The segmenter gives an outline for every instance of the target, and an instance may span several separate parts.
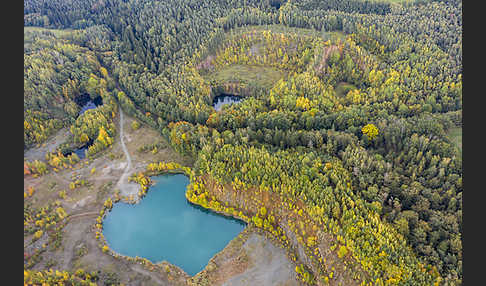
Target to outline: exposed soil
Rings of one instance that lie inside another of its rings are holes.
[[[120,113],[119,122],[119,136],[110,148],[94,159],[84,159],[72,168],[49,173],[37,178],[30,176],[24,177],[24,191],[32,185],[35,190],[34,195],[25,200],[35,208],[44,206],[58,199],[69,216],[63,229],[60,246],[56,249],[50,244],[46,234],[32,244],[32,235],[24,235],[24,252],[31,253],[36,249],[43,249],[42,244],[47,244],[39,262],[33,266],[33,270],[53,269],[75,271],[80,268],[90,272],[99,270],[105,273],[115,273],[118,280],[126,285],[245,285],[246,281],[253,281],[252,285],[299,285],[295,278],[295,273],[283,249],[278,248],[262,235],[246,229],[223,250],[212,258],[205,270],[194,277],[203,277],[199,283],[193,283],[188,275],[177,267],[164,262],[152,269],[136,262],[114,257],[101,251],[100,243],[95,236],[95,228],[96,218],[105,200],[114,195],[117,186],[126,193],[131,193],[127,176],[144,169],[149,162],[175,162],[192,167],[193,162],[191,158],[181,156],[172,149],[157,131],[142,125],[137,131],[131,128],[132,118]],[[31,158],[43,158],[46,150],[52,150],[65,140],[61,137],[67,131],[60,131],[42,147],[29,150],[24,153]],[[87,180],[87,185],[69,189],[69,183],[77,179]],[[157,152],[141,151],[141,147],[159,143]],[[61,190],[67,191],[64,199],[58,195]]]
[[[187,164],[188,159],[178,155],[167,144],[155,154],[150,153],[142,153],[136,150],[151,140],[164,141],[160,134],[144,126],[135,131],[131,129],[129,124],[123,124],[123,131],[119,135],[129,135],[133,140],[124,147],[120,139],[124,137],[117,138],[112,146],[95,159],[84,159],[72,168],[61,170],[57,172],[51,171],[47,174],[37,178],[30,176],[24,177],[24,191],[32,185],[35,190],[33,196],[25,200],[35,208],[40,208],[58,199],[69,216],[65,226],[62,231],[62,240],[59,248],[55,249],[49,244],[41,255],[41,260],[32,268],[36,270],[48,268],[74,271],[79,268],[89,271],[115,272],[119,280],[126,285],[184,285],[186,279],[182,277],[169,279],[163,271],[145,271],[141,265],[111,256],[102,252],[94,231],[95,220],[101,209],[104,201],[115,193],[115,185],[124,174],[138,171],[143,169],[148,161],[173,161],[183,164]],[[53,150],[56,146],[64,141],[62,135],[67,133],[59,132],[42,147],[29,150],[24,153],[30,158],[43,158],[46,150]],[[48,242],[47,234],[31,244],[32,235],[24,236],[24,251],[31,254],[35,249],[42,250],[42,245]],[[69,189],[69,183],[77,179],[86,180],[88,184],[73,189]],[[123,123],[132,122],[134,118],[129,118],[120,114],[119,120],[123,116]],[[132,165],[128,168],[127,158],[131,158],[138,153]],[[62,199],[58,195],[61,190],[66,190],[66,198]],[[125,183],[122,179],[121,186]]]
[[[120,107],[120,126],[119,130],[121,146],[125,155],[126,159],[126,163],[124,171],[117,183],[116,188],[120,190],[120,194],[123,196],[131,196],[135,197],[139,190],[139,186],[137,183],[128,181],[128,178],[131,172],[133,172],[132,161],[129,153],[126,147],[124,140],[124,115],[122,110]]]
[[[289,228],[289,221],[296,225],[300,222],[306,221],[306,218],[289,209],[277,194],[270,192],[259,192],[257,188],[252,187],[239,192],[234,192],[232,184],[220,185],[207,175],[202,177],[210,196],[214,196],[221,204],[231,206],[243,211],[247,217],[255,216],[255,210],[259,209],[262,205],[268,210],[272,210],[278,224],[282,229],[287,238],[292,249],[291,252],[294,253],[299,264],[303,263],[314,273],[318,273],[318,265],[314,263],[298,239],[294,231]],[[331,251],[330,248],[331,243],[335,243],[337,239],[323,232],[315,231],[312,224],[308,223],[300,227],[300,234],[303,231],[309,235],[317,235],[317,244],[320,258],[325,261],[324,265],[327,273],[333,272],[332,278],[329,282],[329,285],[360,285],[354,278],[354,274],[358,274],[362,277],[366,276],[365,272],[358,266],[355,265],[355,260],[349,254],[344,258],[339,258],[336,251]],[[301,201],[296,201],[296,208],[303,208],[305,204]],[[317,283],[321,283],[320,278],[328,275],[326,273],[322,276],[317,278]],[[257,206],[253,203],[258,200]]]
[[[24,159],[29,161],[40,160],[45,160],[45,154],[48,152],[52,152],[62,143],[66,140],[70,134],[70,130],[66,127],[61,129],[44,143],[39,146],[35,146],[29,149],[24,151]]]
[[[213,70],[214,68],[214,66],[212,62],[215,56],[209,55],[206,59],[199,63],[196,67],[199,71],[199,69]]]
[[[277,247],[269,240],[264,236],[253,233],[244,244],[242,249],[248,258],[248,266],[243,273],[231,277],[222,284],[224,286],[263,285],[287,286],[300,284],[296,279],[296,273],[294,270],[295,266],[289,261],[284,250]]]
[[[270,240],[263,235],[255,231],[254,227],[247,227],[220,252],[211,259],[205,269],[193,277],[190,282],[191,285],[239,286],[246,285],[266,285],[270,286],[297,285],[302,285],[296,279],[295,265],[289,260],[284,249],[279,248]]]
[[[336,45],[331,45],[331,46],[324,48],[324,50],[322,54],[322,57],[319,63],[319,65],[316,69],[317,74],[318,73],[322,72],[324,68],[326,65],[327,60],[331,54],[333,52],[338,50],[340,48]]]

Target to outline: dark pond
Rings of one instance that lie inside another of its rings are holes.
[[[80,148],[75,149],[74,151],[80,159],[84,159],[86,156],[86,151],[87,151],[89,146],[87,145],[84,146]]]
[[[91,99],[90,95],[86,93],[82,95],[77,97],[74,101],[80,106],[81,106],[81,110],[79,113],[79,115],[83,114],[86,110],[93,109],[97,107],[98,106],[102,105],[102,97],[99,96],[93,99]]]
[[[222,106],[228,104],[236,103],[241,101],[242,99],[241,97],[229,94],[225,94],[223,93],[214,98],[213,102],[213,106],[217,112],[218,111],[221,110]]]
[[[88,93],[85,93],[77,97],[73,100],[77,105],[81,107],[81,109],[78,115],[79,116],[83,114],[86,110],[93,109],[103,104],[102,97],[100,96],[95,97],[97,98],[92,99]],[[82,159],[86,158],[86,150],[87,152],[89,146],[93,145],[93,140],[91,140],[86,144],[73,150],[70,150],[63,152],[64,157],[65,156],[71,155],[72,153],[76,153],[79,158]]]
[[[62,154],[65,156],[71,155],[72,153],[76,153],[76,154],[80,159],[84,159],[86,156],[86,152],[88,149],[88,147],[92,145],[94,141],[92,140],[91,139],[88,143],[80,147],[73,150],[74,151],[69,151]]]
[[[270,0],[270,6],[271,6],[277,9],[277,10],[280,9],[281,5],[282,5],[281,0]]]
[[[115,204],[103,221],[103,234],[110,248],[120,254],[133,257],[137,256],[145,258],[155,263],[165,260],[180,267],[187,273],[192,276],[204,269],[210,259],[219,252],[235,237],[243,230],[246,224],[242,221],[220,215],[192,204],[185,197],[186,188],[189,183],[189,178],[181,174],[173,175],[160,175],[151,178],[156,183],[149,188],[147,195],[137,204],[133,205],[120,202]]]

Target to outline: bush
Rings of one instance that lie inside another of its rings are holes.
[[[135,130],[139,129],[140,127],[140,123],[138,121],[134,120],[131,125],[132,129]]]

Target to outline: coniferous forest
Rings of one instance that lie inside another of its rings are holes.
[[[120,110],[162,135],[177,153],[193,158],[187,195],[188,200],[203,207],[234,215],[265,231],[294,253],[298,280],[305,285],[450,285],[462,285],[462,151],[451,131],[462,128],[462,2],[457,0],[428,0],[406,1],[384,0],[206,0],[24,0],[24,150],[42,145],[64,127],[71,134],[56,152],[46,153],[46,160],[24,161],[24,175],[42,176],[51,171],[79,164],[80,158],[71,150],[89,143],[87,157],[94,158],[108,152],[119,135],[116,120]],[[36,285],[64,281],[65,285],[91,285],[94,277],[70,272],[62,277],[24,264],[24,282]],[[212,101],[220,94],[238,95],[242,100],[216,111]],[[82,101],[98,99],[103,103],[98,107],[81,113]],[[34,224],[35,211],[24,206],[24,226]],[[156,172],[159,166],[148,164],[147,169]],[[37,226],[27,231],[31,234],[44,228]]]

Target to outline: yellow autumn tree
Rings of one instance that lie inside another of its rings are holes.
[[[138,121],[134,120],[131,125],[132,129],[132,130],[136,130],[140,128],[140,123]]]
[[[100,126],[99,130],[99,134],[98,135],[97,140],[101,142],[107,147],[113,143],[113,138],[110,137],[103,126]]]
[[[56,207],[56,212],[58,215],[60,219],[64,219],[67,215],[67,214],[63,208],[62,207],[58,207],[57,209]]]
[[[35,239],[39,239],[43,234],[43,231],[41,230],[39,230],[34,233],[34,237]]]
[[[105,201],[104,205],[106,208],[111,209],[113,205],[111,198],[109,198]]]
[[[309,99],[302,96],[300,97],[298,97],[296,101],[296,107],[300,108],[304,110],[306,110],[310,109],[311,105],[310,106],[310,101]]]
[[[107,78],[108,77],[108,73],[106,69],[107,68],[101,67],[100,68],[100,72],[104,78]]]
[[[373,124],[366,124],[362,129],[362,133],[367,136],[368,140],[373,140],[379,133],[378,128]]]
[[[80,135],[80,139],[81,143],[85,143],[89,141],[89,138],[87,134],[83,133]]]

